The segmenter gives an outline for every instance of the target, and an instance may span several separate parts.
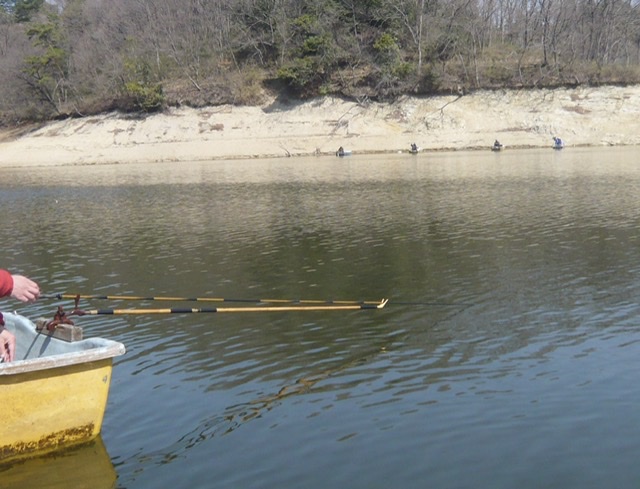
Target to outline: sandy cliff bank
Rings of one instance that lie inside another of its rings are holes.
[[[15,138],[7,130],[0,139],[0,166],[65,165],[141,162],[211,160],[218,159],[273,157],[334,153],[340,145],[357,153],[406,151],[413,141],[425,150],[488,149],[497,137],[507,148],[552,146],[552,135],[562,136],[568,146],[599,145],[640,145],[640,86],[522,91],[479,92],[462,96],[455,95],[424,98],[406,97],[392,104],[365,103],[361,104],[329,97],[302,103],[282,103],[274,101],[261,107],[220,106],[203,109],[179,108],[145,118],[113,114],[55,122]]]

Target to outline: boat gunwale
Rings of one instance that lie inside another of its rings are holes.
[[[89,347],[82,350],[63,353],[58,353],[40,357],[21,360],[15,360],[9,363],[0,363],[0,376],[6,376],[50,369],[93,362],[118,356],[123,355],[126,350],[123,344],[115,341],[101,338],[89,338],[72,344],[76,346],[85,346]],[[42,334],[35,330],[35,325],[26,317],[10,313],[4,313],[7,324],[20,322],[24,324],[33,326],[33,334],[35,338]],[[51,341],[62,341],[51,337]]]

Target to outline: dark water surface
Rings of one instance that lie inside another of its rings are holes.
[[[83,317],[84,334],[122,341],[129,351],[117,360],[101,441],[62,456],[22,463],[0,472],[9,487],[70,488],[101,487],[85,474],[95,473],[105,487],[132,488],[515,488],[636,488],[640,483],[640,368],[640,154],[637,148],[544,150],[249,161],[0,170],[0,218],[4,239],[0,265],[36,278],[45,292],[351,300],[391,299],[383,310]],[[31,316],[52,315],[59,301],[47,300],[27,306],[4,300],[0,306]],[[205,304],[92,301],[82,308],[201,306]]]

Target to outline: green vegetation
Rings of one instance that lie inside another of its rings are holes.
[[[149,63],[144,61],[137,61],[125,60],[124,64],[123,83],[121,87],[121,109],[146,112],[153,112],[161,109],[165,101],[163,91],[162,84],[153,80],[152,70]]]
[[[328,94],[359,99],[390,100],[404,94],[462,93],[478,89],[551,87],[586,84],[625,84],[640,83],[640,2],[636,0],[514,1],[495,0],[215,0],[0,0],[0,124],[98,113],[113,110],[151,112],[175,105],[257,104],[268,94],[304,98]]]
[[[37,53],[26,57],[24,61],[23,78],[30,88],[33,94],[58,114],[65,105],[68,96],[67,87],[69,49],[66,45],[63,31],[54,16],[51,16],[47,23],[33,24],[26,30],[27,37],[31,40],[34,47],[38,48]]]

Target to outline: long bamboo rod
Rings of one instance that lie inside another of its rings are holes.
[[[235,298],[199,297],[161,296],[109,295],[96,295],[68,294],[64,294],[44,295],[40,298],[47,299],[80,299],[138,301],[161,301],[184,302],[225,302],[248,303],[292,304],[341,305],[376,305],[380,303],[379,301],[334,300],[291,299],[257,299]]]
[[[74,315],[115,315],[138,314],[177,314],[200,313],[235,313],[260,312],[320,311],[339,310],[343,311],[352,310],[363,310],[382,309],[387,303],[389,299],[385,299],[377,303],[371,304],[349,305],[329,305],[307,306],[237,307],[203,308],[175,308],[153,309],[142,308],[122,309],[98,309],[82,311],[78,310],[71,313]]]

